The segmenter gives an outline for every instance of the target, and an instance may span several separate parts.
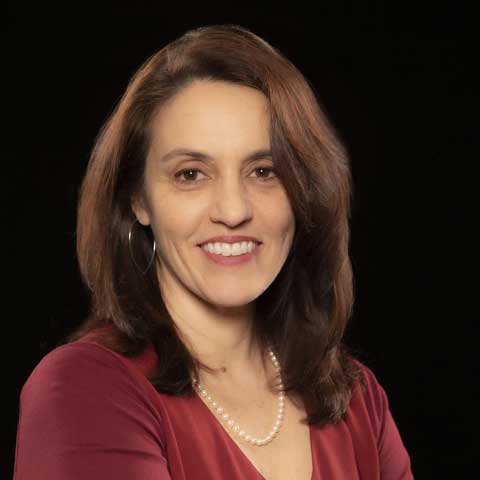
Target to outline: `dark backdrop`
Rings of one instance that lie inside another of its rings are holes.
[[[403,2],[384,2],[388,7],[356,1],[352,7],[282,10],[270,7],[210,8],[205,3],[168,10],[153,6],[98,7],[77,11],[75,7],[31,6],[18,2],[3,22],[2,47],[3,114],[2,169],[2,234],[4,259],[3,340],[7,380],[3,394],[5,415],[0,458],[8,478],[12,476],[20,389],[37,362],[87,314],[87,299],[77,268],[74,237],[77,193],[95,137],[123,92],[132,74],[149,55],[190,28],[217,23],[236,23],[251,29],[283,52],[308,78],[349,149],[355,185],[351,250],[356,286],[355,311],[346,342],[362,352],[389,396],[390,408],[411,457],[416,478],[469,478],[478,444],[474,430],[478,375],[475,352],[478,339],[478,315],[473,315],[473,242],[468,227],[475,213],[467,213],[467,202],[473,191],[477,118],[470,106],[476,95],[469,65],[478,61],[470,49],[477,37],[469,20],[473,14],[460,2],[410,8]]]

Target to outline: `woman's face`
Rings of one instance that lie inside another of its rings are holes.
[[[284,264],[292,244],[295,228],[294,216],[283,185],[272,170],[273,162],[267,152],[250,160],[253,151],[270,151],[270,126],[267,99],[261,92],[247,87],[221,82],[195,81],[181,91],[157,113],[152,122],[152,140],[146,163],[144,191],[131,205],[142,225],[151,225],[157,246],[157,271],[162,292],[172,289],[193,295],[211,304],[224,307],[243,306],[255,300],[274,280]],[[257,238],[262,243],[246,261],[232,265],[216,263],[199,245],[214,236],[241,235]],[[185,149],[199,151],[205,155],[204,159],[182,154],[165,156],[175,149]]]

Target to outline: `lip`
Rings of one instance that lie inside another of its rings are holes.
[[[232,236],[219,236],[213,237],[198,244],[198,246],[202,246],[207,243],[213,243],[217,242],[224,243],[233,243],[245,241],[253,241],[259,244],[263,243],[257,239],[257,238],[249,236],[238,235],[234,235]]]

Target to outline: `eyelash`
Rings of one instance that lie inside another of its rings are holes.
[[[175,175],[174,175],[177,180],[183,173],[190,172],[201,172],[201,170],[194,168],[189,168],[178,171]],[[274,173],[274,169],[266,166],[264,167],[260,166],[253,170],[255,171],[260,170],[266,170]],[[265,182],[267,182],[272,180],[276,178],[276,174],[272,177],[268,178],[263,178],[259,177]],[[178,180],[179,183],[183,183],[190,184],[196,183],[196,181],[195,180],[191,181]]]

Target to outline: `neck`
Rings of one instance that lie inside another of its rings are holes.
[[[177,331],[183,342],[196,358],[208,367],[214,369],[213,373],[203,369],[201,373],[213,381],[236,382],[245,381],[246,374],[253,378],[251,383],[257,378],[262,377],[260,368],[263,363],[259,346],[253,335],[253,325],[255,314],[255,306],[254,302],[236,306],[220,306],[207,301],[180,288],[178,284],[168,275],[164,275],[159,282],[164,303],[174,322]]]
[[[214,335],[205,331],[200,334],[198,324],[192,325],[184,323],[182,325],[183,329],[182,334],[186,342],[199,360],[215,372],[206,372],[206,373],[223,381],[227,378],[232,379],[241,377],[245,371],[251,372],[258,368],[260,357],[260,349],[252,334],[252,321],[240,324],[231,324],[226,328],[216,330]],[[217,335],[222,332],[224,335]]]

